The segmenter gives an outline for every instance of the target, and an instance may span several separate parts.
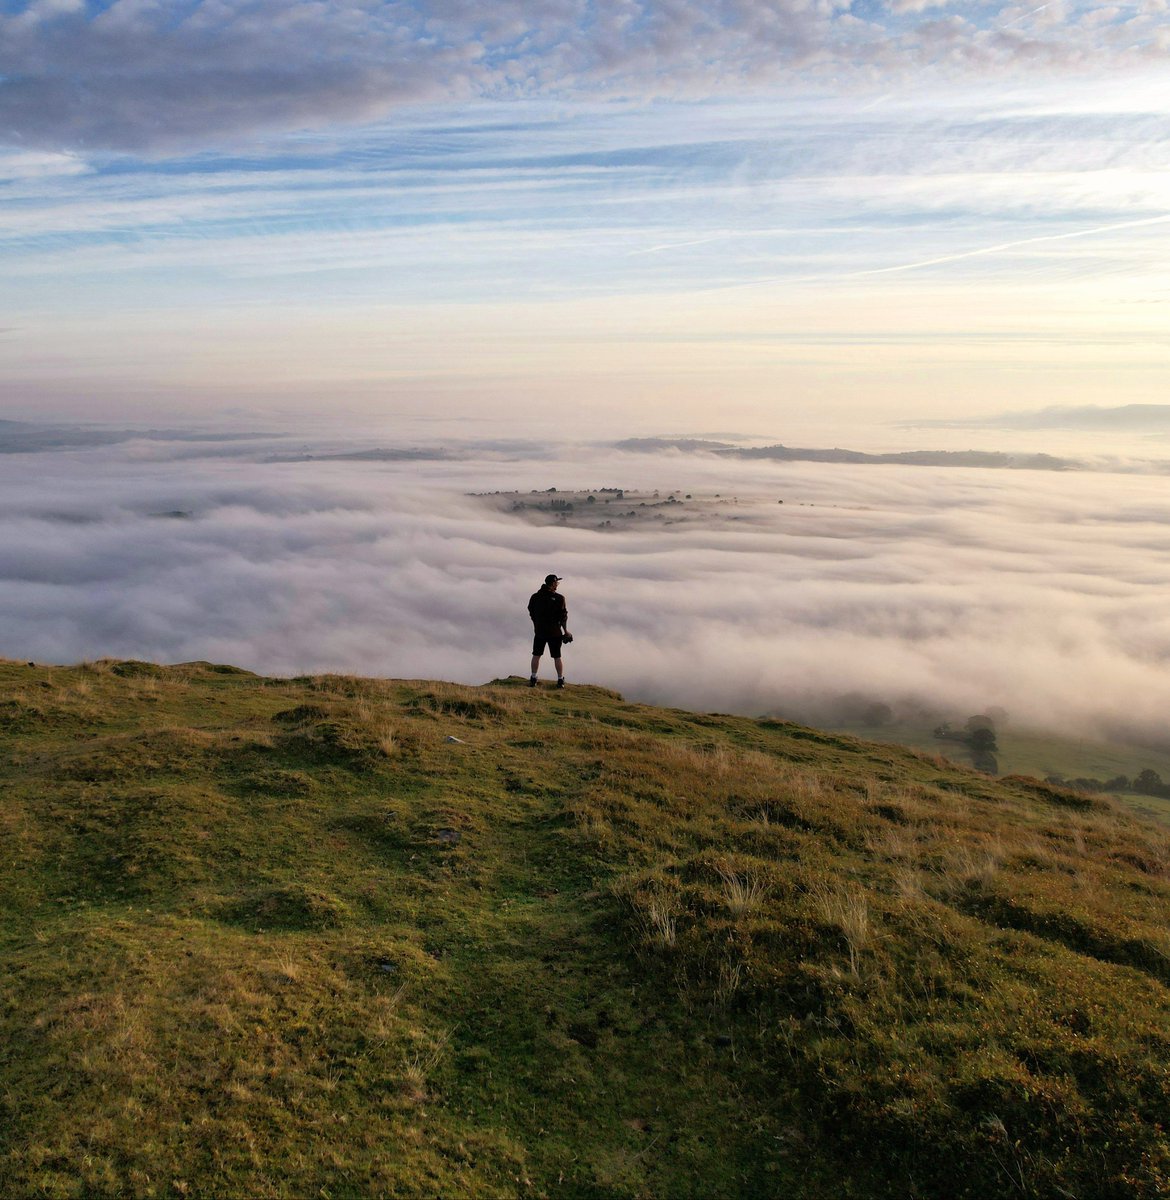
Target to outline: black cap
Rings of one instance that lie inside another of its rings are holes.
[[[557,576],[554,574],[550,574],[546,576],[544,581],[546,585],[552,584],[552,583],[560,581],[562,577]]]

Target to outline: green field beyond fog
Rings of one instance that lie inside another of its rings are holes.
[[[1170,797],[1136,790],[1135,785],[1144,772],[1152,772],[1158,783],[1170,783],[1170,751],[1158,748],[1067,737],[1001,724],[994,726],[996,738],[994,753],[997,774],[1032,776],[1039,780],[1061,780],[1075,784],[1075,789],[1090,792],[1106,791],[1142,816],[1170,823]],[[898,744],[929,754],[943,755],[962,765],[975,764],[970,749],[957,741],[938,737],[935,732],[940,723],[937,717],[932,720],[896,720],[880,723],[853,722],[833,725],[834,730],[857,737]],[[949,723],[957,731],[963,731],[964,721],[959,719]]]
[[[593,686],[530,690],[515,679],[480,687],[335,677],[268,680],[229,667],[105,662],[68,668],[0,662],[0,1048],[0,1172],[8,1194],[36,1196],[442,1196],[992,1198],[1154,1199],[1170,1192],[1170,1028],[1168,1024],[1170,831],[1111,801],[1017,777],[990,778],[935,756],[786,723],[649,708]]]

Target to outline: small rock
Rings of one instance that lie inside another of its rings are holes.
[[[438,841],[442,844],[453,845],[458,843],[461,839],[461,831],[448,828],[439,830],[437,834]]]
[[[447,743],[466,744],[463,740],[456,737],[452,735],[448,735],[445,739]]]

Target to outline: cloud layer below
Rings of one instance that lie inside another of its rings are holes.
[[[1089,734],[1124,730],[1157,738],[1170,700],[1167,530],[1170,504],[1158,478],[805,463],[752,463],[571,448],[556,453],[438,462],[283,462],[241,461],[239,446],[217,451],[156,441],[8,456],[0,488],[0,655],[47,661],[74,661],[103,656],[224,661],[275,674],[333,671],[480,682],[527,669],[526,598],[549,569],[563,575],[577,640],[569,656],[570,679],[613,685],[631,697],[705,709],[816,715],[845,693],[860,693],[891,704],[924,702],[964,715],[998,704],[1025,725]],[[555,486],[675,488],[736,499],[723,516],[640,533],[533,526],[466,493]]]

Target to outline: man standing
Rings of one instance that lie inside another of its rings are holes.
[[[558,594],[559,577],[549,573],[540,589],[531,596],[528,605],[528,611],[533,623],[534,631],[533,652],[529,688],[537,685],[537,672],[546,644],[553,658],[558,677],[558,688],[565,688],[565,682],[562,656],[562,642],[572,642],[572,636],[567,629],[567,607],[564,597]]]

